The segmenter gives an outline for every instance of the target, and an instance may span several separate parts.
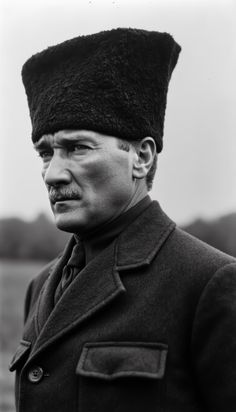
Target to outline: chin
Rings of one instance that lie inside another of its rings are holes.
[[[73,233],[77,233],[84,232],[84,230],[86,230],[87,225],[85,219],[84,221],[77,218],[69,213],[65,213],[63,214],[55,215],[55,223],[58,229],[59,229],[66,232]]]

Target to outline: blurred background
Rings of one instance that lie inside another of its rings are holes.
[[[31,55],[47,47],[76,36],[117,27],[132,27],[169,32],[182,47],[180,58],[170,83],[165,124],[164,149],[159,158],[156,180],[151,196],[159,201],[166,213],[182,227],[191,233],[212,245],[236,257],[236,145],[235,141],[236,123],[235,109],[236,105],[236,4],[234,0],[41,0],[0,0],[0,45],[1,51],[0,86],[0,157],[0,318],[1,324],[0,345],[0,411],[14,411],[13,388],[14,375],[8,372],[7,366],[20,338],[22,327],[23,305],[25,290],[31,278],[35,276],[42,266],[63,248],[68,236],[55,228],[46,193],[41,177],[41,162],[32,148],[30,137],[31,129],[26,98],[21,80],[21,66]]]

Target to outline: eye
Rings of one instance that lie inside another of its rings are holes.
[[[38,151],[38,156],[44,160],[42,161],[45,161],[50,160],[53,154],[51,151],[45,150],[40,150],[42,151]]]
[[[78,154],[84,153],[91,149],[90,147],[84,144],[71,144],[73,145],[69,145],[67,149],[69,151],[67,152]]]

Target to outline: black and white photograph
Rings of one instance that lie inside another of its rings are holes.
[[[229,0],[0,0],[0,132],[0,332],[0,412],[236,412],[236,79],[236,2]]]

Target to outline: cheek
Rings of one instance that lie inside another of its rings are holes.
[[[107,164],[106,162],[99,160],[95,162],[91,162],[91,163],[88,167],[86,173],[86,177],[88,178],[89,182],[96,184],[95,185],[103,183],[107,178],[109,175],[110,169]]]
[[[117,158],[115,162],[102,162],[99,164],[97,164],[91,172],[90,176],[93,194],[96,198],[97,202],[105,207],[111,211],[125,204],[130,197],[132,190],[132,179],[128,163],[123,161],[117,161]]]
[[[128,167],[127,162],[121,161],[111,162],[99,161],[94,164],[90,169],[88,174],[88,178],[91,183],[96,191],[100,190],[104,190],[108,192],[113,190],[115,188],[121,190],[121,188],[129,185],[130,181],[130,172]]]
[[[96,196],[99,200],[112,198],[113,199],[121,197],[122,199],[127,196],[128,191],[130,193],[133,180],[132,179],[132,167],[130,159],[126,154],[121,152],[117,154],[105,153],[107,154],[99,153],[80,163],[78,168],[78,163],[73,165],[73,176],[78,185],[81,189],[84,195],[84,198],[88,198]]]
[[[116,173],[112,164],[113,163],[107,162],[106,160],[98,158],[92,160],[83,164],[81,164],[79,169],[75,168],[74,176],[77,181],[78,185],[86,187],[92,187],[96,190],[101,190],[101,186],[102,187],[116,176]]]

